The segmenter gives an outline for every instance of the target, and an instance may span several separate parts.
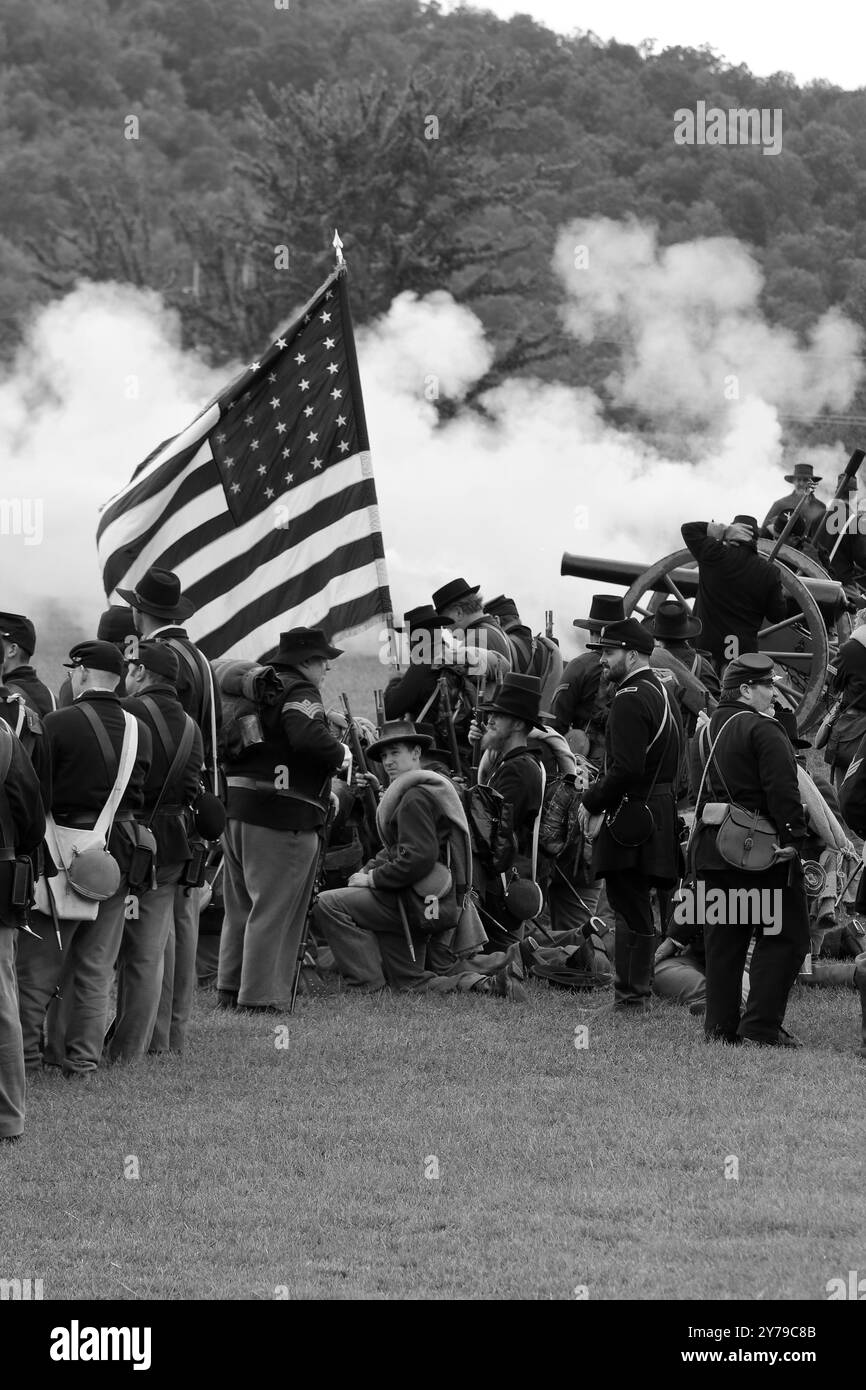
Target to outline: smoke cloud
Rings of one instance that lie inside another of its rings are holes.
[[[485,594],[510,593],[535,631],[551,606],[566,656],[579,649],[571,619],[585,611],[596,585],[559,577],[562,550],[648,562],[680,546],[679,525],[688,518],[729,519],[736,510],[762,514],[784,490],[780,413],[846,409],[860,377],[861,331],[834,312],[823,316],[806,347],[764,321],[759,308],[761,273],[742,245],[718,238],[659,249],[652,228],[601,220],[571,224],[558,238],[553,261],[563,285],[563,323],[582,342],[615,337],[622,345],[610,388],[616,400],[639,407],[669,445],[607,425],[600,400],[580,383],[546,384],[528,379],[510,380],[485,395],[486,419],[465,408],[439,424],[436,395],[459,402],[489,368],[493,352],[476,317],[445,294],[401,295],[382,318],[358,331],[358,349],[395,613],[428,601],[433,588],[461,574]],[[92,631],[104,602],[94,545],[98,511],[158,442],[182,429],[233,374],[232,366],[215,371],[181,348],[178,318],[154,294],[116,285],[86,284],[38,313],[9,376],[0,385],[0,448],[4,462],[0,499],[42,505],[42,537],[37,544],[6,505],[1,606],[38,615],[49,599],[61,599],[82,630]],[[846,457],[841,440],[838,447],[797,452],[824,474],[826,497]],[[575,246],[588,247],[588,266],[575,268]],[[376,633],[353,645],[375,650]],[[726,392],[726,379],[734,376],[739,393]]]

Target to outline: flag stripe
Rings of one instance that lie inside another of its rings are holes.
[[[257,649],[259,653],[276,643],[279,633],[276,629],[283,614],[291,613],[293,626],[321,626],[333,606],[362,598],[379,587],[377,562],[382,539],[375,537],[366,537],[342,548],[298,577],[288,577],[255,597],[243,607],[235,606],[231,617],[219,627],[196,639],[208,655],[227,650],[236,651],[245,637],[262,638]],[[263,624],[260,620],[263,610],[280,615],[276,623],[273,618]]]
[[[131,509],[159,497],[163,489],[180,477],[189,463],[197,454],[210,430],[219,422],[219,407],[213,407],[212,411],[201,417],[195,430],[191,427],[175,440],[168,443],[176,445],[169,456],[161,459],[155,455],[153,463],[104,506],[97,530],[97,541],[102,540],[103,534],[116,518]]]
[[[329,631],[354,631],[390,614],[387,574],[344,267],[328,278],[289,327],[175,438],[164,442],[137,468],[129,482],[102,510],[96,535],[107,593],[137,588],[151,567],[171,568],[197,609],[187,626],[209,655],[254,655],[273,644],[281,627],[325,625]]]

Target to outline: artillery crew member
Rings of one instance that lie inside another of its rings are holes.
[[[318,629],[296,628],[280,635],[280,645],[270,661],[283,683],[283,701],[260,710],[264,741],[246,747],[227,768],[228,795],[224,879],[225,916],[220,947],[218,986],[222,1006],[262,1010],[286,1008],[290,1001],[295,967],[314,884],[320,844],[330,800],[331,776],[345,761],[347,749],[329,730],[320,692],[330,662],[341,654]]]
[[[0,1144],[11,1143],[23,1133],[25,1114],[25,1070],[14,963],[17,929],[23,925],[25,907],[29,901],[30,872],[24,857],[35,856],[45,832],[45,820],[37,777],[28,757],[19,741],[4,723],[0,721]]]
[[[799,463],[794,466],[793,474],[785,475],[785,481],[794,484],[792,493],[772,503],[764,520],[763,527],[780,535],[790,517],[803,498],[807,498],[789,535],[792,544],[813,538],[826,514],[826,506],[812,495],[816,485],[821,482],[821,477],[814,477],[812,465]]]
[[[131,720],[137,742],[135,759],[115,815],[107,846],[121,872],[119,888],[100,903],[95,920],[59,920],[60,946],[52,919],[35,913],[36,936],[19,934],[16,963],[26,1064],[39,1065],[45,1009],[63,979],[65,1028],[56,1043],[63,1048],[58,1059],[66,1076],[95,1071],[102,1054],[110,991],[123,932],[128,872],[138,837],[132,823],[143,804],[143,787],[152,756],[149,729],[125,713],[115,692],[123,669],[118,647],[103,641],[79,642],[69,653],[74,705],[47,715],[44,724],[52,776],[51,813],[58,826],[93,829],[117,779],[127,724]]]
[[[148,892],[145,885],[129,884],[137,900],[137,914],[125,922],[118,962],[117,1018],[108,1051],[112,1060],[141,1057],[150,1046],[162,994],[165,948],[174,920],[175,893],[192,854],[192,807],[200,791],[203,745],[200,730],[179,704],[175,684],[179,674],[178,658],[167,643],[140,641],[135,659],[127,663],[125,708],[150,729],[153,752],[152,762],[143,790],[144,802],[142,818],[151,827],[156,841],[155,886]],[[175,1000],[176,1022],[172,1050],[182,1051],[193,996],[187,1001]],[[166,780],[185,744],[186,752],[170,781]]]
[[[758,526],[754,517],[739,514],[731,525],[699,521],[683,524],[681,530],[684,542],[698,562],[699,583],[695,614],[702,621],[704,642],[718,668],[739,655],[758,650],[758,633],[765,618],[773,623],[782,621],[788,614],[780,577],[774,565],[757,553]]]
[[[451,652],[450,643],[446,648],[445,635],[453,626],[451,620],[440,616],[431,605],[415,607],[404,614],[404,628],[409,644],[408,661],[406,671],[390,680],[383,694],[384,713],[387,720],[406,718],[414,720],[426,718],[436,705],[437,688],[443,660]]]
[[[52,693],[39,678],[30,661],[36,646],[35,628],[30,619],[22,615],[0,612],[0,676],[4,685],[15,694],[20,694],[31,708],[43,717],[56,708],[56,702]]]
[[[709,890],[716,889],[715,910],[705,912],[706,992],[706,1038],[781,1046],[799,1045],[782,1028],[789,994],[810,945],[808,906],[799,852],[807,832],[792,745],[781,724],[769,717],[773,703],[773,663],[770,657],[751,652],[730,664],[724,675],[720,705],[709,724],[712,754],[698,805],[692,855],[696,884],[696,901],[708,901]],[[704,804],[722,802],[762,816],[775,830],[778,847],[775,863],[759,873],[735,867],[718,851],[719,824],[704,823]],[[756,927],[757,937],[751,963],[748,1001],[741,1018],[741,980],[749,944]]]
[[[520,616],[513,599],[504,595],[500,595],[484,604],[484,612],[498,621],[509,642],[513,671],[522,674],[537,674],[530,669],[533,656],[534,647],[531,629],[521,622]]]
[[[604,774],[583,795],[579,816],[585,835],[594,836],[593,869],[596,877],[604,877],[609,902],[616,915],[614,1010],[644,1010],[649,1005],[655,934],[650,891],[655,886],[664,900],[680,876],[681,868],[676,801],[676,784],[683,739],[679,709],[648,664],[654,639],[634,618],[606,625],[598,642],[587,645],[601,653],[602,665],[615,688],[608,720]],[[598,827],[597,816],[607,811],[606,822]]]
[[[222,725],[220,696],[207,659],[191,640],[182,624],[195,612],[195,605],[181,590],[180,579],[172,572],[154,566],[145,573],[135,590],[118,590],[118,595],[132,606],[137,631],[143,639],[165,641],[176,654],[178,661],[177,697],[182,707],[198,725],[203,741],[205,763],[211,768],[213,791],[217,790],[215,739]],[[181,1051],[196,985],[196,956],[199,920],[199,894],[177,886],[175,894],[173,926],[166,944],[162,995],[152,1045],[159,1051]],[[134,647],[128,646],[124,655],[134,655]]]

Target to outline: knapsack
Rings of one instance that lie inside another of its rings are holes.
[[[219,659],[213,662],[213,671],[222,702],[223,721],[219,736],[219,752],[228,764],[234,762],[241,757],[246,749],[264,741],[262,717],[266,710],[285,700],[283,683],[273,668],[251,661]]]
[[[579,944],[540,948],[534,953],[530,970],[532,976],[547,980],[550,985],[561,988],[576,990],[588,990],[608,987],[612,981],[614,972],[602,938],[593,930],[592,925],[588,923],[576,934]]]
[[[537,634],[533,639],[533,647],[532,654],[526,674],[537,677],[541,683],[540,710],[549,710],[555,690],[561,679],[563,670],[563,659],[559,648],[555,640],[543,634]]]
[[[487,871],[494,874],[505,873],[511,866],[516,854],[516,841],[513,825],[513,807],[494,789],[486,785],[478,785],[462,790],[461,795],[469,827],[473,854]]]
[[[578,812],[582,794],[578,787],[575,774],[566,774],[550,780],[546,790],[539,835],[539,845],[543,853],[550,858],[558,858],[579,836]]]

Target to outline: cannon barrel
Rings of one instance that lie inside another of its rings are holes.
[[[560,574],[628,588],[651,566],[637,562],[617,561],[599,557],[583,556],[565,552],[562,557]],[[800,582],[808,589],[826,616],[832,618],[844,602],[843,584],[829,578],[823,579],[800,575]],[[698,584],[697,568],[678,568],[669,573],[680,592],[689,597],[696,595]],[[655,584],[655,592],[671,594],[662,577]]]
[[[643,564],[638,562],[616,561],[604,558],[578,555],[566,552],[562,556],[561,575],[597,581],[603,583],[628,587],[643,573],[650,568],[649,564]],[[670,575],[682,592],[693,594],[697,591],[698,576],[696,569],[677,569]],[[670,592],[663,579],[656,584],[657,592]]]

